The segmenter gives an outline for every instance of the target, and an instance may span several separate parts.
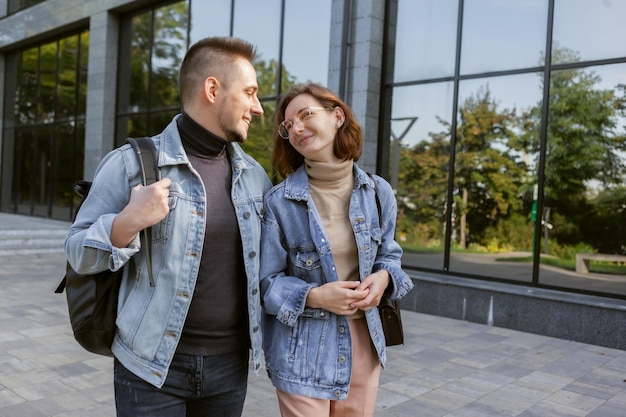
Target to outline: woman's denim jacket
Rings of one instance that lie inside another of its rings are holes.
[[[158,163],[163,178],[168,177],[172,182],[169,193],[169,212],[166,218],[152,227],[152,260],[155,285],[151,286],[141,245],[137,236],[126,249],[113,247],[109,238],[113,219],[128,203],[131,189],[140,183],[138,159],[128,144],[114,150],[104,158],[97,169],[91,190],[69,231],[65,246],[68,261],[78,273],[89,274],[108,269],[117,270],[133,259],[124,270],[119,300],[117,324],[118,328],[112,348],[115,357],[129,370],[156,387],[163,385],[180,337],[193,293],[200,264],[206,219],[206,195],[202,181],[191,165],[182,146],[176,122],[177,115],[162,133],[152,138],[158,151]],[[253,364],[255,371],[260,367],[262,347],[261,311],[258,280],[260,228],[263,195],[272,185],[262,167],[236,144],[227,145],[232,164],[232,199],[236,212],[241,236],[247,281],[249,325]]]
[[[264,352],[267,371],[275,387],[286,392],[311,397],[339,400],[346,399],[351,378],[351,339],[347,317],[334,314],[326,310],[306,307],[305,302],[310,289],[338,279],[329,242],[319,215],[309,192],[307,173],[303,166],[267,193],[265,199],[265,216],[262,222],[261,255],[261,295],[264,311]],[[373,180],[355,164],[354,168],[355,186],[350,199],[349,214],[358,250],[360,279],[364,278],[374,272],[384,268],[390,275],[389,293],[394,300],[405,296],[413,287],[412,281],[401,268],[402,250],[394,239],[396,216],[396,201],[389,184],[380,177],[375,176],[384,219],[379,223]],[[365,315],[371,338],[383,367],[386,360],[385,341],[378,310],[374,308],[367,311]]]

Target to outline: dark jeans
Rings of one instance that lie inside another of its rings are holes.
[[[248,350],[229,354],[210,356],[192,356],[179,354],[175,355],[164,385],[159,389],[139,378],[129,371],[116,359],[114,363],[114,380],[117,417],[241,417],[247,389],[248,369]]]

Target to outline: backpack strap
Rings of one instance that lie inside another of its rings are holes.
[[[149,137],[144,137],[140,138],[128,138],[127,140],[131,145],[137,155],[141,171],[143,185],[149,185],[161,179],[160,172],[158,165],[158,157],[154,143]],[[147,270],[149,275],[151,287],[155,285],[152,270],[151,253],[152,246],[151,227],[141,231],[140,239],[143,241],[142,245],[146,250]],[[75,192],[82,197],[76,213],[82,204],[91,187],[91,181],[77,180],[73,187]],[[54,293],[62,293],[66,287],[67,279],[65,276],[56,289]]]
[[[136,152],[140,164],[142,176],[142,181],[143,185],[149,185],[160,180],[160,171],[158,167],[158,157],[154,143],[150,137],[142,137],[140,138],[128,138],[128,141]]]
[[[146,186],[160,180],[160,171],[158,167],[158,158],[155,145],[151,138],[147,137],[139,138],[127,138],[137,155],[141,170],[142,180],[142,184]],[[152,268],[152,227],[142,230],[140,236],[145,253],[147,268],[151,286],[154,287],[155,285]]]

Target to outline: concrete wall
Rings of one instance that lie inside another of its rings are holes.
[[[626,350],[626,303],[622,301],[593,296],[560,292],[551,290],[423,273],[410,273],[415,287],[407,297],[401,301],[401,307],[411,311],[473,322],[585,343]]]
[[[118,52],[118,42],[119,24],[118,17],[106,11],[102,11],[90,17],[90,43],[89,52],[85,136],[85,155],[83,177],[91,179],[99,162],[106,153],[114,147],[115,129],[115,113]]]
[[[380,88],[382,67],[385,1],[381,0],[359,0],[350,2],[346,8],[346,0],[334,0],[332,6],[328,87],[339,95],[353,110],[362,127],[365,141],[363,155],[358,162],[362,169],[375,173],[378,148],[378,130],[380,110]],[[348,15],[344,23],[346,11]]]

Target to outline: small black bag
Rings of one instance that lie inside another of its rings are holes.
[[[388,296],[383,296],[379,304],[378,309],[380,314],[383,330],[385,336],[386,346],[391,346],[404,344],[404,337],[399,302],[396,300],[391,300]]]
[[[386,346],[392,346],[404,344],[404,337],[401,316],[401,312],[398,300],[391,300],[387,295],[383,295],[378,306],[380,316],[383,330],[385,336]],[[368,173],[374,182],[374,188],[379,219],[382,229],[382,211],[380,202],[377,191],[376,182],[372,175]]]
[[[122,276],[123,268],[115,272],[107,270],[91,275],[80,275],[67,263],[65,276],[54,293],[62,293],[65,288],[69,317],[76,341],[84,348],[93,353],[112,357],[111,347],[116,330],[116,325],[118,298]],[[129,141],[135,150],[139,159],[142,172],[142,181],[144,185],[148,185],[160,179],[155,146],[150,138],[130,138]],[[142,231],[142,246],[145,251],[148,267],[148,272],[152,281],[151,258],[151,243],[150,228]],[[91,186],[90,182],[81,180],[74,183],[74,190],[82,197],[81,206],[88,193]]]

